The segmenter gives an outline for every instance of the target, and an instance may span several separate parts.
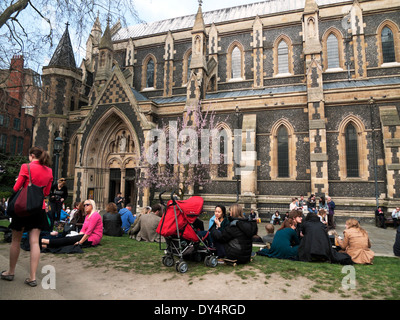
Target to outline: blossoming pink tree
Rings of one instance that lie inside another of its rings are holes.
[[[145,169],[137,183],[140,188],[150,188],[150,200],[152,200],[155,192],[170,191],[168,192],[177,191],[182,200],[184,195],[193,194],[195,187],[203,186],[210,182],[210,173],[213,168],[214,163],[210,156],[210,151],[216,131],[214,127],[215,116],[215,112],[211,110],[211,106],[203,107],[200,102],[197,106],[187,107],[183,115],[175,121],[171,121],[167,124],[164,123],[162,129],[156,129],[152,131],[146,142],[148,147],[142,146],[141,159],[142,165]],[[217,152],[213,152],[218,158],[218,163],[223,156]]]

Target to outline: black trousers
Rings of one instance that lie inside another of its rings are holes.
[[[55,248],[71,245],[72,245],[81,240],[84,235],[85,234],[81,234],[73,236],[57,238],[53,239],[49,239],[49,243],[48,247]],[[91,246],[91,241],[86,240],[83,244],[84,247]]]

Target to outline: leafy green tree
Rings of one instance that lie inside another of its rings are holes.
[[[0,152],[0,196],[7,197],[13,193],[13,187],[18,176],[21,165],[28,162],[27,156],[5,154]]]

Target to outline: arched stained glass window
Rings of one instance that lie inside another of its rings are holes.
[[[288,55],[289,51],[288,50],[288,46],[285,41],[281,40],[278,46],[278,73],[281,74],[285,73],[289,73],[289,62]]]
[[[232,55],[231,57],[232,61],[231,68],[232,74],[232,78],[240,78],[242,77],[241,68],[241,53],[240,49],[236,46],[232,51]]]
[[[289,177],[289,145],[288,132],[285,126],[282,125],[278,130],[277,136],[278,148],[278,177]]]
[[[340,67],[339,54],[338,40],[334,34],[330,34],[327,39],[327,57],[328,69],[331,68],[338,68]]]
[[[358,162],[359,158],[358,153],[358,140],[357,133],[356,129],[353,124],[349,123],[345,130],[346,152],[346,161],[347,173],[347,177],[359,177],[359,167]]]
[[[383,63],[395,62],[395,54],[394,41],[393,34],[392,30],[388,27],[384,27],[382,30],[381,34],[382,50],[383,59]]]
[[[191,62],[192,54],[190,54],[187,59],[187,83],[190,79],[191,71],[190,66]]]
[[[147,64],[146,85],[147,88],[151,88],[154,87],[154,72],[155,68],[153,59],[150,59]]]

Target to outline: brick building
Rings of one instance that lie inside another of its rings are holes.
[[[314,194],[330,196],[335,200],[338,213],[369,217],[377,204],[389,209],[400,204],[400,6],[398,1],[284,0],[270,0],[203,13],[201,4],[196,14],[125,28],[107,25],[103,33],[101,23],[97,19],[87,40],[86,57],[78,68],[74,60],[67,28],[49,65],[43,68],[43,82],[44,96],[35,130],[34,141],[53,151],[54,136],[60,134],[65,142],[60,173],[67,177],[74,200],[83,200],[90,194],[102,209],[120,191],[139,207],[148,204],[149,189],[137,190],[136,179],[145,177],[146,169],[140,160],[141,147],[149,131],[183,115],[188,107],[196,104],[211,105],[216,114],[217,126],[231,138],[235,129],[252,132],[244,141],[250,141],[252,158],[248,159],[246,150],[241,151],[242,161],[238,167],[249,165],[254,169],[236,179],[234,164],[210,174],[212,182],[202,187],[193,186],[192,192],[204,196],[206,209],[212,209],[216,203],[231,204],[237,200],[247,208],[257,208],[261,214],[278,207],[287,210],[292,197]],[[128,138],[124,148],[116,147],[121,140]],[[227,144],[226,153],[233,153],[232,144]]]
[[[10,70],[1,70],[0,75],[1,82],[0,89],[0,152],[13,155],[18,154],[27,156],[30,146],[31,148],[35,112],[37,112],[40,101],[40,75],[29,69],[24,69],[24,60],[22,56],[14,56],[11,61]]]

